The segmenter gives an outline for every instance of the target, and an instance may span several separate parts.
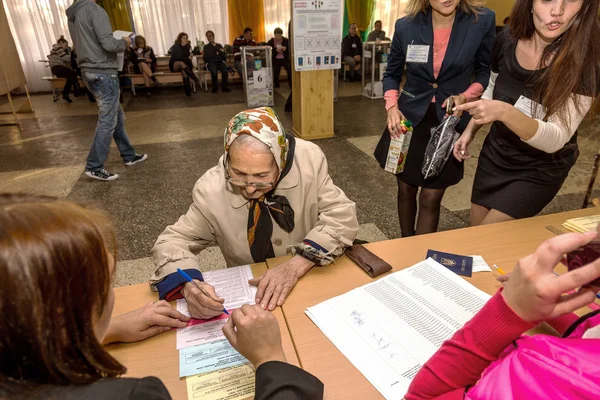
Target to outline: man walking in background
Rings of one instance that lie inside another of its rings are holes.
[[[85,174],[91,178],[106,181],[116,180],[119,175],[110,173],[104,169],[104,163],[108,157],[111,140],[113,137],[126,166],[130,166],[148,159],[147,154],[137,154],[130,142],[125,129],[125,116],[119,102],[119,79],[117,74],[119,66],[117,53],[124,52],[131,44],[131,38],[114,39],[110,20],[104,9],[97,5],[95,0],[76,0],[66,11],[68,19],[69,30],[78,54],[78,65],[82,72],[82,77],[88,88],[97,100],[99,112],[96,130],[85,168]]]

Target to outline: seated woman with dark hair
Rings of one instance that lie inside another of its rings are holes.
[[[146,39],[140,35],[135,37],[134,46],[129,58],[134,67],[135,73],[144,75],[143,76],[145,87],[150,88],[150,81],[154,82],[155,87],[159,84],[157,79],[154,75],[156,68],[157,60],[152,47],[146,45]]]
[[[173,46],[169,49],[169,54],[171,57],[169,63],[169,67],[172,72],[180,72],[183,78],[184,90],[187,96],[191,96],[190,78],[198,85],[199,81],[193,70],[194,68],[191,59],[191,46],[187,34],[181,31],[178,35]]]
[[[139,399],[150,400],[171,398],[164,384],[156,377],[136,378],[119,378],[127,369],[106,351],[102,344],[112,341],[138,341],[171,329],[185,327],[189,319],[161,301],[111,319],[115,298],[112,286],[115,273],[115,235],[106,218],[101,214],[70,202],[46,197],[0,194],[0,316],[0,399]],[[256,366],[256,399],[312,399],[323,397],[322,383],[308,373],[285,363],[277,321],[271,314],[257,306],[246,306],[234,311],[223,332],[234,347]]]

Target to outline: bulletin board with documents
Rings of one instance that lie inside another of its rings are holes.
[[[341,49],[343,16],[344,4],[343,0],[315,0],[311,1],[299,0],[292,0],[293,14],[294,65],[296,71],[339,69],[341,65]]]

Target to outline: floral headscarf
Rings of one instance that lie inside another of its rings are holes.
[[[285,131],[277,117],[276,113],[269,107],[260,108],[247,110],[239,113],[230,121],[225,131],[224,140],[225,152],[228,153],[231,145],[238,137],[245,134],[253,137],[259,140],[267,146],[273,154],[279,170],[280,175],[287,165],[287,160],[289,149],[289,140],[286,136]]]
[[[272,108],[265,107],[256,109],[247,110],[239,113],[230,121],[225,131],[224,138],[225,151],[227,155],[233,142],[242,135],[250,135],[265,144],[270,150],[273,155],[279,170],[277,182],[281,181],[290,170],[293,164],[295,145],[294,136],[286,137],[285,131]],[[248,205],[249,210],[247,232],[248,241],[253,260],[258,263],[275,256],[271,239],[273,231],[273,220],[286,232],[291,232],[295,227],[294,212],[287,198],[281,195],[275,195],[275,187],[257,200],[249,200]]]

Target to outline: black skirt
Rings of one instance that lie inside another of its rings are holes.
[[[439,176],[431,178],[425,181],[421,171],[425,154],[431,135],[431,129],[437,127],[441,122],[438,120],[435,103],[431,103],[424,118],[420,124],[414,128],[411,141],[408,152],[404,171],[396,175],[398,180],[412,186],[430,189],[445,189],[458,183],[463,177],[464,171],[464,167],[463,163],[459,162],[451,155]],[[374,154],[383,169],[385,167],[390,142],[390,135],[387,127],[378,144]]]

